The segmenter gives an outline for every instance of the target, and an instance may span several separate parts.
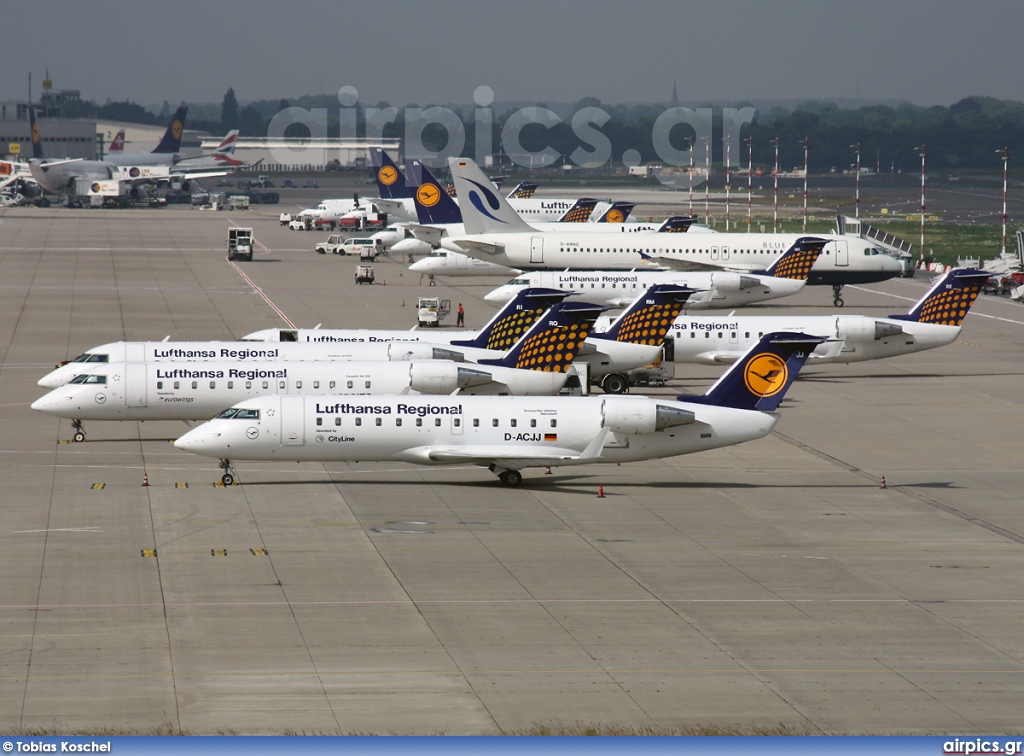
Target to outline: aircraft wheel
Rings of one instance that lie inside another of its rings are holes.
[[[845,303],[843,299],[841,298],[836,298],[834,301],[834,305],[837,307],[843,307]]]
[[[234,484],[234,476],[230,473],[225,473],[222,477],[221,481],[224,486],[230,486]]]
[[[84,432],[78,431],[73,436],[73,440],[76,442],[84,442],[86,437]]]
[[[602,382],[601,386],[605,393],[616,394],[622,394],[628,392],[628,379],[622,374],[613,373],[606,376]]]
[[[436,284],[437,283],[433,280],[430,280],[429,282],[429,286],[435,286]]]
[[[522,476],[520,472],[515,470],[506,470],[499,475],[499,479],[504,486],[509,487],[516,487],[520,485],[522,481]]]

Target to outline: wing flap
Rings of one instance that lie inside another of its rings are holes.
[[[501,254],[504,250],[504,245],[492,243],[471,239],[459,239],[452,242],[459,247],[466,250],[471,250],[491,255]]]

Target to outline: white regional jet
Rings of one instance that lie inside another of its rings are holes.
[[[762,271],[780,254],[791,247],[800,236],[792,234],[595,234],[590,232],[545,234],[530,226],[493,192],[487,179],[473,161],[467,158],[452,158],[448,160],[460,195],[465,198],[462,207],[466,236],[441,239],[441,246],[501,265],[519,269],[591,270],[636,269],[652,257],[657,264],[676,269],[703,270],[725,269],[748,273]],[[836,293],[835,302],[840,306],[839,289],[846,284],[878,282],[902,273],[902,265],[866,240],[856,236],[821,235],[830,242],[812,268],[808,285],[832,285]]]
[[[404,363],[343,361],[339,362],[315,361],[260,362],[240,365],[236,362],[172,363],[95,363],[88,371],[35,401],[30,407],[43,413],[72,420],[81,433],[82,420],[148,421],[163,420],[206,420],[240,400],[268,394],[300,394],[340,396],[380,394],[397,395],[430,394],[551,396],[564,388],[570,363],[600,310],[575,303],[554,305],[544,316],[543,336],[533,340],[523,339],[506,357],[470,366],[444,360],[412,360]]]
[[[796,294],[804,288],[810,270],[827,242],[813,237],[801,237],[793,247],[775,260],[762,275],[736,273],[731,271],[697,272],[651,271],[535,271],[521,275],[486,295],[484,300],[494,303],[505,303],[524,287],[541,287],[577,293],[587,301],[618,308],[633,300],[639,293],[656,284],[671,284],[697,289],[686,303],[686,310],[732,308]]]
[[[644,292],[596,338],[588,338],[576,361],[587,365],[587,379],[596,382],[608,393],[620,393],[628,388],[626,371],[645,366],[660,359],[663,340],[670,326],[682,311],[693,290],[669,284],[653,286]],[[478,361],[479,350],[507,349],[543,312],[534,297],[555,297],[555,301],[568,296],[568,292],[540,289],[526,289],[514,299],[480,332],[473,336],[471,332],[430,333],[430,341],[445,339],[444,347],[464,353],[466,358]],[[402,331],[315,329],[268,329],[248,334],[243,341],[268,341],[281,340],[305,342],[396,340],[415,337],[418,332]]]
[[[179,449],[220,459],[224,485],[234,484],[233,460],[332,461],[398,461],[427,465],[469,464],[488,467],[506,486],[520,485],[524,468],[638,461],[697,452],[761,438],[771,432],[778,419],[776,410],[808,354],[822,339],[796,334],[768,334],[701,397],[678,397],[676,401],[637,397],[407,397],[379,396],[340,401],[336,397],[277,395],[245,400],[176,440]]]
[[[881,318],[861,315],[777,316],[680,316],[674,323],[670,333],[667,359],[680,363],[722,364],[734,361],[754,342],[765,333],[780,330],[794,330],[830,339],[814,350],[810,357],[812,364],[857,362],[913,353],[951,344],[960,335],[962,322],[991,274],[981,270],[961,269],[951,271],[939,279],[907,313]]]

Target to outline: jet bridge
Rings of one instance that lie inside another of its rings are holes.
[[[837,233],[854,235],[874,241],[877,246],[901,262],[904,269],[901,277],[913,277],[915,269],[914,265],[913,244],[895,235],[874,227],[858,219],[839,215],[837,219]]]

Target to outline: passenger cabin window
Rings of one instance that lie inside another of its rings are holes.
[[[439,418],[435,418],[435,426],[440,428],[441,424],[441,418],[437,417]],[[458,420],[456,420],[456,425],[458,424]]]
[[[341,418],[340,416],[336,416],[335,419],[335,424],[336,426],[340,426],[341,424]]]
[[[461,427],[461,418],[454,418],[454,419],[453,423],[455,428]],[[438,425],[440,422],[440,418],[438,418]]]
[[[329,382],[329,389],[331,390],[335,389],[336,385],[336,382],[332,380],[332,381]]]
[[[302,387],[302,381],[296,381],[295,385],[296,389],[301,389]]]
[[[180,388],[180,383],[179,381],[175,381],[173,385],[174,389],[176,390]]]
[[[323,422],[323,418],[319,415],[316,419],[316,426],[322,426]]]
[[[360,426],[362,425],[362,418],[360,417],[356,417],[355,420],[355,426],[359,427]]]
[[[216,388],[216,384],[215,381],[210,381],[209,387],[211,388],[209,389],[214,389]]]
[[[499,421],[497,418],[493,418],[495,419],[492,419],[492,426],[494,427],[498,427],[499,423]]]
[[[252,382],[247,380],[245,386],[246,390],[251,390],[252,386]]]
[[[552,418],[550,421],[550,427],[552,428],[556,428],[557,426],[557,419]]]
[[[480,423],[479,419],[478,418],[474,418],[472,423],[474,428],[475,427],[479,427]]]
[[[228,381],[227,383],[227,387],[230,391],[231,388],[232,390],[234,386],[233,381]]]
[[[192,381],[192,389],[197,389],[198,387],[198,381]]]
[[[287,387],[286,386],[285,381],[281,380],[283,381],[279,381],[278,389],[283,390]]]
[[[354,386],[354,385],[353,381],[349,380],[351,381],[347,381],[347,387],[348,389],[352,389]]]
[[[530,426],[531,428],[535,428],[537,425],[537,420],[535,419],[531,419],[530,422]]]
[[[162,389],[163,387],[163,383],[162,381],[158,381],[156,386],[158,390]]]
[[[262,388],[265,390],[269,389],[269,381],[263,381],[262,384]]]
[[[315,389],[319,389],[319,381],[313,381],[313,388]]]
[[[382,425],[382,420],[380,417],[376,417],[378,418],[375,418],[375,425],[379,427],[380,426]]]
[[[417,427],[421,427],[423,425],[422,418],[417,417],[415,423]]]

